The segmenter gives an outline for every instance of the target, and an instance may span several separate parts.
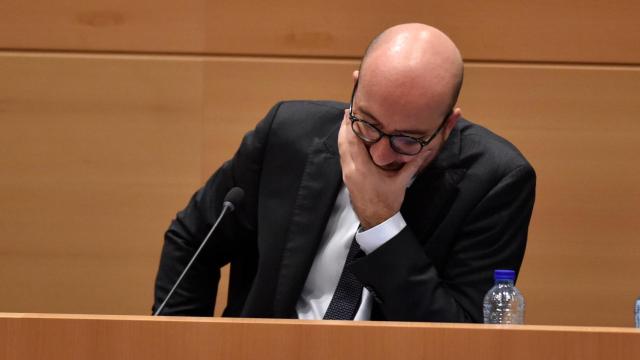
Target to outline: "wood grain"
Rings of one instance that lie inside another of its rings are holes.
[[[485,325],[430,324],[334,321],[304,321],[286,320],[165,318],[110,316],[79,316],[23,314],[1,314],[0,319],[0,353],[8,360],[48,358],[52,360],[97,359],[171,359],[178,358],[201,359],[349,359],[357,358],[378,359],[400,358],[405,359],[524,359],[636,359],[640,353],[640,333],[636,329],[522,326],[504,327]]]
[[[287,60],[265,59],[245,59],[234,57],[222,57],[209,60],[205,63],[204,107],[205,149],[203,160],[203,181],[225,160],[231,157],[239,145],[243,135],[254,127],[278,101],[284,100],[307,99],[348,101],[353,83],[352,72],[357,69],[358,62],[337,60]]]
[[[430,23],[444,30],[457,42],[467,60],[638,64],[640,60],[640,23],[636,18],[640,10],[640,3],[633,0],[597,1],[509,1],[503,0],[442,2],[410,0],[399,3],[360,0],[344,2],[338,0],[297,2],[292,0],[274,2],[189,0],[180,2],[161,0],[152,2],[95,0],[90,2],[67,0],[52,2],[32,0],[6,0],[0,4],[0,49],[139,52],[334,57],[359,57],[372,37],[387,27],[399,23],[415,21]]]
[[[200,62],[169,59],[77,56],[41,56],[2,54],[0,58],[0,133],[0,231],[3,239],[0,243],[0,308],[9,311],[39,311],[127,313],[148,313],[152,298],[152,285],[163,232],[178,209],[200,183],[202,74]]]

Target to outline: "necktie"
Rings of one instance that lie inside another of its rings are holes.
[[[323,319],[330,320],[353,320],[356,314],[360,304],[362,295],[363,285],[347,268],[353,261],[365,255],[354,238],[353,239],[335,292]]]

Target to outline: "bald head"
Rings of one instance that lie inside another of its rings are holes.
[[[360,70],[360,88],[382,88],[396,96],[401,101],[413,106],[417,102],[424,102],[426,107],[433,109],[439,109],[443,116],[452,109],[456,102],[462,84],[463,74],[463,62],[459,51],[449,37],[439,30],[427,25],[414,23],[397,25],[386,30],[375,38],[368,47],[363,58]]]

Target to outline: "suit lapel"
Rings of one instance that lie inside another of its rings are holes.
[[[337,133],[339,128],[337,126],[332,133],[324,140],[317,140],[313,145],[310,150],[297,194],[286,238],[274,301],[274,313],[276,317],[295,317],[295,305],[299,297],[315,255],[342,181],[339,157],[337,150]]]

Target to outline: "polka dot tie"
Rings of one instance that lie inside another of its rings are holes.
[[[347,269],[350,264],[357,259],[365,255],[354,238],[351,245],[335,292],[323,319],[330,320],[353,320],[360,305],[363,288],[363,284]]]

